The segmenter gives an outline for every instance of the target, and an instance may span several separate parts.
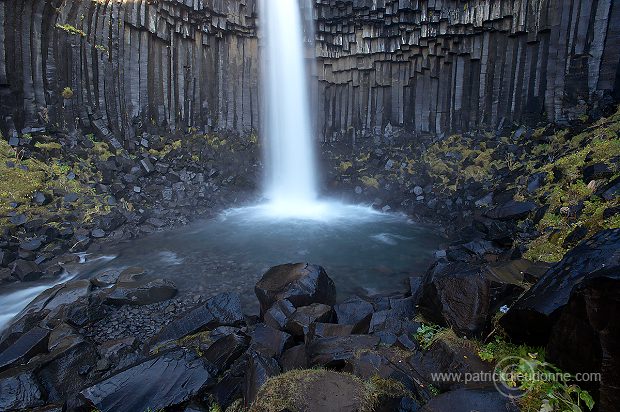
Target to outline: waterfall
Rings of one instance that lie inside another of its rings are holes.
[[[270,206],[280,214],[293,215],[306,215],[308,210],[317,204],[317,183],[313,135],[311,125],[311,116],[308,80],[308,74],[306,68],[303,23],[299,0],[261,0],[260,5],[261,44],[262,48],[263,126],[262,134],[266,140],[265,154],[267,169],[265,187],[265,194],[270,202]]]

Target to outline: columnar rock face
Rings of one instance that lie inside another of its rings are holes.
[[[325,139],[333,139],[344,133],[382,129],[389,123],[422,132],[438,133],[471,129],[482,126],[494,128],[502,123],[544,120],[563,122],[574,114],[574,108],[607,91],[618,90],[617,68],[620,56],[620,7],[611,0],[471,0],[317,0],[318,98],[319,116],[317,128]]]
[[[563,122],[584,112],[586,103],[595,101],[606,93],[619,93],[620,9],[612,0],[361,0],[305,0],[315,2],[316,50],[318,58],[312,88],[317,111],[316,132],[322,140],[348,139],[384,130],[388,124],[421,133],[439,133],[541,120]],[[98,133],[129,137],[148,126],[171,128],[189,127],[246,132],[259,127],[259,57],[256,0],[30,0],[4,0],[0,2],[0,128],[5,133],[39,126],[56,127],[94,126]]]
[[[0,124],[5,131],[43,125],[74,127],[94,124],[101,133],[129,136],[148,124],[165,126],[171,129],[186,126],[218,128],[242,132],[256,127],[258,120],[258,43],[255,33],[255,0],[66,0],[2,0],[0,4]]]

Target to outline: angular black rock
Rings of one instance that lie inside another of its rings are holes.
[[[238,294],[232,293],[222,293],[210,299],[185,313],[164,327],[151,341],[151,345],[160,344],[176,340],[188,335],[193,334],[205,329],[212,329],[219,326],[236,326],[244,323],[244,316],[242,312],[240,298]]]
[[[265,314],[277,300],[288,299],[296,307],[305,306],[315,303],[322,303],[328,305],[334,305],[336,298],[336,290],[333,281],[321,266],[303,263],[286,264],[273,267],[267,271],[255,286],[255,292],[260,303],[261,314]]]
[[[535,285],[530,288],[510,309],[501,319],[501,324],[514,340],[539,345],[546,345],[554,324],[561,314],[562,309],[569,301],[572,292],[578,285],[601,269],[612,270],[620,270],[620,229],[611,229],[599,232],[591,238],[583,242],[567,253],[563,259],[548,270]]]
[[[220,338],[210,345],[208,349],[203,353],[202,358],[206,360],[219,373],[225,370],[238,358],[243,354],[250,344],[250,337],[242,333],[233,333]]]
[[[374,311],[373,304],[359,298],[351,298],[334,306],[337,321],[339,324],[352,325],[355,333],[367,333],[370,320]]]
[[[287,299],[283,299],[278,301],[274,303],[270,309],[264,314],[263,318],[265,323],[270,326],[274,328],[280,329],[284,329],[285,326],[288,319],[295,311],[295,307]]]
[[[81,396],[101,412],[130,412],[150,410],[158,410],[178,405],[188,400],[206,386],[215,383],[214,378],[202,360],[190,353],[179,350],[161,355],[138,364],[81,391]]]
[[[483,272],[481,267],[460,262],[448,263],[437,262],[427,273],[424,277],[422,294],[419,303],[419,309],[428,319],[443,325],[450,325],[458,335],[472,336],[484,331],[490,316],[491,296],[490,283]]]
[[[19,363],[23,363],[32,357],[36,355],[47,351],[50,330],[38,327],[34,327],[19,337],[16,342],[0,353],[0,371],[5,370]]]
[[[261,355],[260,353],[253,352],[250,357],[244,378],[243,391],[246,404],[249,404],[254,401],[258,392],[267,380],[269,377],[277,375],[281,372],[279,364],[275,359]]]
[[[526,216],[537,208],[536,204],[532,202],[525,202],[510,200],[504,204],[493,209],[485,213],[486,216],[493,219],[502,220],[515,220],[520,219]]]
[[[281,355],[280,363],[284,372],[295,369],[305,369],[308,365],[306,353],[306,349],[304,343],[299,345],[295,346],[288,349]]]
[[[352,334],[354,329],[352,325],[346,325],[326,323],[316,322],[310,325],[309,330],[306,336],[306,341],[309,342],[317,338],[329,337],[342,336],[348,336]]]
[[[307,353],[310,366],[322,366],[332,368],[336,368],[344,366],[345,361],[354,357],[357,352],[362,350],[375,348],[379,343],[379,338],[373,336],[363,335],[350,335],[352,336],[320,338],[316,339],[307,345]]]
[[[175,284],[171,281],[164,279],[156,279],[146,282],[119,282],[111,290],[106,299],[106,303],[117,305],[123,305],[127,304],[136,305],[146,305],[164,301],[170,299],[176,295],[177,291]]]
[[[295,336],[304,336],[308,331],[308,329],[313,322],[329,322],[332,317],[332,309],[330,306],[318,303],[315,303],[308,306],[304,306],[297,308],[295,312],[291,315],[287,321],[285,328],[286,331]]]
[[[22,281],[33,281],[39,279],[43,274],[43,272],[39,266],[35,262],[19,259],[14,264],[12,274],[17,278]]]
[[[251,333],[252,341],[251,346],[253,350],[260,353],[265,356],[279,358],[283,351],[292,345],[293,341],[293,337],[288,333],[272,328],[264,324],[258,324]]]
[[[4,374],[0,375],[0,411],[20,411],[43,405],[44,403],[43,393],[36,378],[32,372],[23,371],[17,371],[14,373]]]
[[[620,392],[618,386],[620,375],[620,306],[620,271],[618,267],[593,272],[573,290],[570,298],[552,329],[546,351],[548,360],[563,370],[573,374],[582,373],[599,373],[600,381],[580,382],[581,387],[588,390],[596,398],[599,411],[614,410],[620,403]]]

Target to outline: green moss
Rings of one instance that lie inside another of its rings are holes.
[[[363,184],[367,187],[371,187],[377,189],[379,188],[379,184],[378,180],[374,177],[364,176],[363,175],[360,179]]]
[[[110,150],[110,148],[108,144],[104,142],[94,142],[93,152],[96,155],[102,160],[107,160],[114,155]]]
[[[55,188],[59,188],[67,192],[74,192],[79,194],[81,199],[74,205],[84,212],[83,220],[87,222],[93,219],[97,215],[109,212],[110,208],[105,201],[94,189],[94,183],[100,180],[99,176],[92,173],[88,164],[75,165],[75,173],[83,179],[91,181],[90,186],[77,179],[69,179],[67,175],[74,167],[50,156],[45,163],[33,158],[23,159],[23,152],[10,147],[5,141],[0,141],[0,214],[5,214],[11,210],[33,217],[50,214],[46,207],[39,207],[30,203],[35,191],[51,192]],[[16,208],[11,207],[10,202],[16,202],[20,205]],[[15,163],[15,167],[8,167],[7,162]],[[50,146],[55,148],[54,143],[43,143]]]
[[[35,147],[44,151],[47,151],[60,150],[62,147],[59,143],[53,142],[46,143],[38,142],[36,144],[35,142]]]
[[[20,150],[10,147],[6,141],[0,139],[0,214],[5,214],[12,209],[9,204],[13,201],[19,203],[29,203],[35,191],[44,189],[46,176],[45,171],[47,166],[44,163],[31,159],[22,160]],[[13,162],[16,167],[8,167],[6,162]]]
[[[268,379],[266,383],[262,386],[255,401],[248,410],[256,412],[279,412],[285,410],[293,412],[301,412],[306,400],[302,398],[305,392],[303,388],[321,381],[339,375],[342,380],[349,383],[354,392],[347,394],[352,397],[351,401],[356,400],[360,403],[360,412],[371,412],[387,398],[396,398],[406,396],[413,396],[402,383],[395,380],[382,378],[375,375],[365,382],[356,376],[342,372],[329,371],[322,369],[300,369],[287,372]]]
[[[352,162],[348,161],[344,161],[346,162],[340,162],[339,167],[340,172],[344,173],[352,167]]]
[[[524,258],[534,261],[539,261],[551,263],[556,262],[561,260],[567,251],[567,250],[555,243],[550,241],[546,236],[542,236],[532,241],[528,246],[528,250],[523,254]]]
[[[168,154],[174,150],[179,150],[182,146],[182,142],[180,139],[164,145],[164,147],[160,150],[151,149],[149,150],[149,154],[150,154],[157,157],[162,158],[166,157]]]
[[[62,30],[71,35],[78,35],[84,37],[86,36],[86,33],[82,30],[79,29],[72,25],[68,24],[57,24],[54,26],[58,29]]]

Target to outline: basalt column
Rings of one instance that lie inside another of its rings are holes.
[[[340,140],[383,133],[388,124],[419,133],[447,133],[479,128],[492,129],[513,123],[562,122],[582,116],[590,105],[620,93],[620,1],[604,0],[315,0],[316,76],[312,93],[317,109],[315,128],[321,140]],[[101,133],[128,139],[147,124],[173,129],[186,127],[242,133],[259,129],[259,56],[256,0],[0,0],[0,129],[6,135],[26,128],[92,126]]]
[[[617,72],[620,55],[620,3],[609,0],[372,0],[317,0],[317,52],[319,59],[317,90],[319,113],[317,128],[324,140],[337,140],[357,132],[371,133],[383,130],[387,124],[401,126],[417,132],[441,133],[482,127],[494,129],[502,124],[540,121],[563,122],[584,112],[585,105],[619,89]]]
[[[255,4],[254,0],[16,0],[2,0],[0,5],[0,127],[4,132],[44,126],[72,128],[93,125],[100,133],[129,137],[148,123],[169,128],[192,127],[233,130],[242,133],[258,127],[258,45],[255,33]]]

